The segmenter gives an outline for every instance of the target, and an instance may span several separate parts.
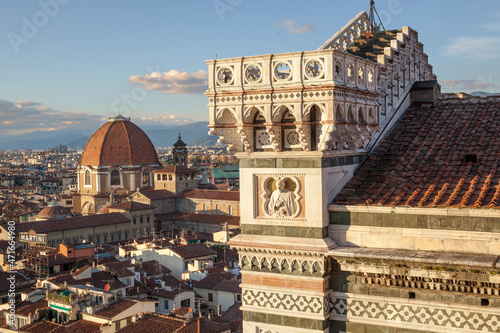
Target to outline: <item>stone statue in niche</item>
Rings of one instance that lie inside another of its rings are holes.
[[[268,211],[270,215],[277,217],[290,217],[294,215],[295,211],[295,206],[294,202],[295,200],[293,192],[289,189],[288,189],[284,178],[278,177],[275,183],[276,189],[272,193],[269,200],[268,207]]]

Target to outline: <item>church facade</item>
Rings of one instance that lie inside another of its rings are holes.
[[[367,14],[363,11],[316,51],[209,60],[209,85],[208,90],[210,133],[218,136],[240,160],[241,216],[242,233],[231,240],[230,245],[238,249],[242,276],[244,332],[274,333],[289,332],[444,332],[495,331],[499,328],[498,257],[499,193],[497,163],[499,143],[497,129],[499,104],[496,99],[463,101],[458,99],[438,100],[440,89],[416,31],[410,28],[379,32],[373,31]],[[491,123],[483,135],[473,127],[487,124]]]

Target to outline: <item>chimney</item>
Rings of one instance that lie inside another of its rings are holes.
[[[210,321],[212,318],[212,310],[209,310],[209,312],[207,317]]]
[[[137,318],[138,320],[137,315],[135,312],[132,317],[132,322],[137,322]]]
[[[221,305],[218,305],[217,309],[218,313],[218,316],[221,317]]]

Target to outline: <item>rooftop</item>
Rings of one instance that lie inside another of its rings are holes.
[[[499,208],[500,196],[500,154],[500,100],[472,98],[460,100],[441,100],[435,106],[425,105],[411,107],[381,144],[356,172],[354,176],[333,202],[339,205],[350,205],[424,207],[495,208]]]

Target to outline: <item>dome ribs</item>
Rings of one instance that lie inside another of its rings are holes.
[[[115,118],[106,123],[95,132],[88,142],[82,154],[81,163],[82,166],[114,166],[119,165],[123,166],[140,165],[159,165],[158,157],[154,146],[151,141],[143,131],[135,124],[127,120],[117,120]]]

